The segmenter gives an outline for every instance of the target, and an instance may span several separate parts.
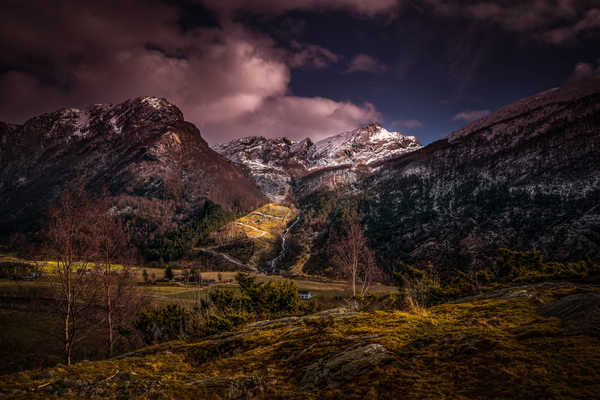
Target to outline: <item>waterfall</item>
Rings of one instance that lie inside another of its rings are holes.
[[[295,219],[292,224],[288,226],[282,235],[282,238],[281,249],[279,253],[275,258],[271,260],[270,265],[271,263],[271,273],[275,273],[276,269],[275,269],[278,262],[285,254],[286,246],[285,248],[286,238],[289,232],[300,219],[300,214],[298,214],[298,215]]]

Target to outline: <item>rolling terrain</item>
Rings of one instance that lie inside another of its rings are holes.
[[[438,306],[421,315],[395,311],[359,313],[337,309],[303,317],[292,317],[250,324],[238,331],[212,336],[192,343],[176,341],[145,348],[110,360],[78,363],[68,368],[59,366],[0,377],[0,394],[6,399],[85,398],[142,398],[271,399],[358,399],[429,398],[466,399],[597,398],[600,386],[597,327],[585,323],[586,318],[598,318],[598,291],[594,288],[569,284],[542,284],[500,290],[481,297]],[[577,313],[564,313],[570,309]]]

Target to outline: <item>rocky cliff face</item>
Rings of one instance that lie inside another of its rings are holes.
[[[376,162],[391,158],[421,148],[419,141],[413,136],[405,136],[397,132],[390,132],[377,123],[372,123],[367,126],[335,135],[314,143],[308,138],[298,142],[283,138],[270,139],[258,136],[241,138],[215,147],[215,150],[234,162],[242,164],[248,168],[250,174],[264,193],[273,201],[280,202],[297,195],[305,195],[318,188],[325,186],[331,188],[355,182],[361,171],[369,170],[369,166]]]
[[[266,200],[253,183],[247,179],[242,170],[209,148],[194,125],[184,121],[181,111],[163,99],[146,97],[133,99],[117,105],[94,105],[84,109],[64,109],[32,118],[22,125],[0,124],[0,229],[4,231],[26,230],[34,228],[46,206],[50,202],[77,177],[81,178],[87,189],[94,193],[106,188],[119,200],[130,199],[123,207],[130,211],[142,203],[157,202],[178,208],[173,213],[174,218],[185,219],[208,198],[228,208],[250,209]]]
[[[432,262],[436,264],[464,268],[476,268],[485,264],[499,246],[520,249],[538,248],[548,257],[563,260],[567,259],[600,258],[600,78],[592,78],[547,91],[505,107],[486,118],[475,122],[420,150],[395,159],[377,163],[376,172],[361,182],[374,193],[369,202],[369,214],[365,221],[373,243],[379,251],[381,263],[393,270],[395,260],[420,263]]]

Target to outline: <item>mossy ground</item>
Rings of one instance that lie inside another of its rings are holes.
[[[573,335],[559,319],[541,317],[537,310],[543,303],[550,303],[577,290],[573,285],[554,290],[536,290],[536,296],[481,300],[436,306],[421,315],[398,312],[380,312],[336,315],[323,324],[312,324],[297,318],[246,327],[240,331],[213,337],[194,343],[172,342],[143,349],[121,360],[76,363],[73,367],[31,371],[0,377],[0,388],[8,398],[32,399],[98,397],[127,398],[226,398],[235,394],[231,382],[245,382],[240,391],[258,398],[323,399],[357,398],[460,399],[500,398],[505,399],[591,399],[600,397],[600,338],[596,336]],[[350,348],[367,344],[380,344],[392,355],[381,363],[339,382],[319,382],[314,390],[303,391],[302,382],[308,366],[335,356]]]

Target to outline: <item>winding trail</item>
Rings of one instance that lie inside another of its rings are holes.
[[[265,217],[276,219],[283,220],[286,218],[289,213],[289,210],[288,213],[284,216],[278,216],[267,214],[262,213],[262,212],[261,212],[256,211],[252,212],[248,215],[259,215]]]
[[[219,256],[236,265],[251,271],[256,272],[257,268],[253,265],[247,264],[225,253],[219,252],[214,250],[214,247],[197,247],[193,250],[208,253],[215,256]]]
[[[243,223],[239,222],[235,222],[236,225],[239,225],[245,227],[250,228],[257,231],[261,232],[261,235],[256,237],[262,237],[268,234],[269,234],[269,232],[262,230],[250,225]]]

